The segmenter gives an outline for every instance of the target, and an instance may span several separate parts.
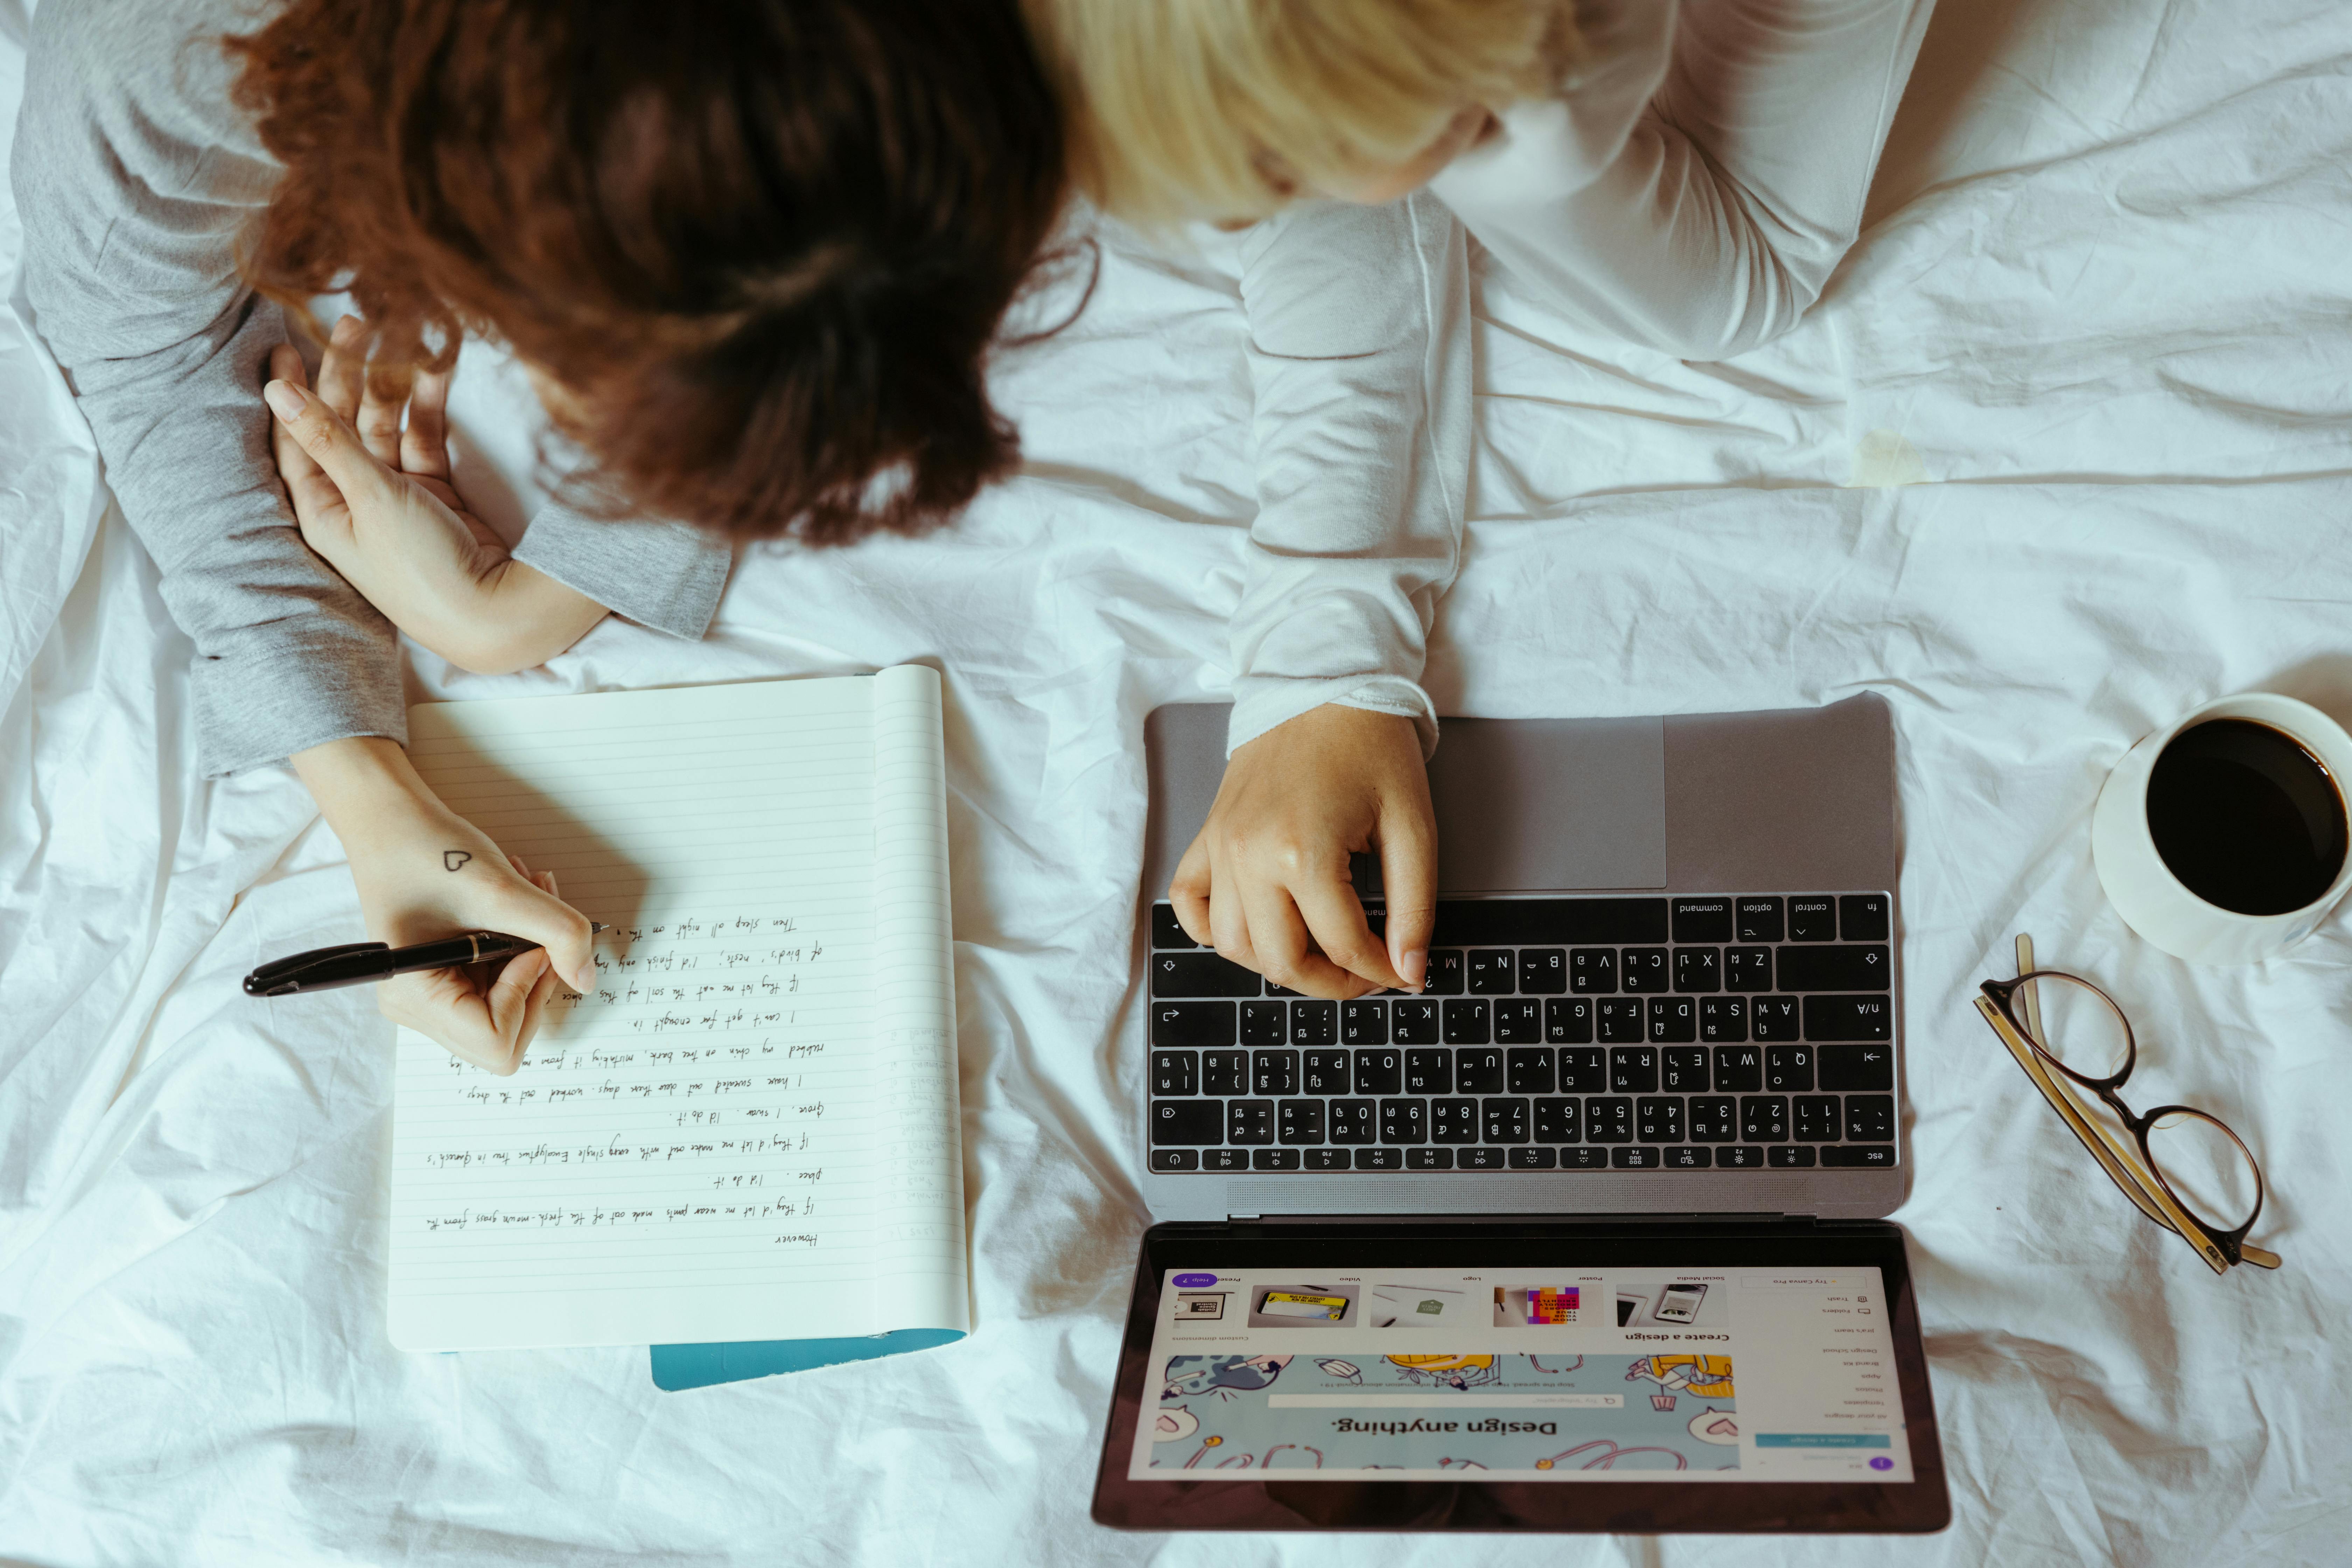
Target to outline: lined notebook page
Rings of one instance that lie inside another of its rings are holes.
[[[597,939],[598,984],[589,995],[558,994],[520,1070],[500,1079],[404,1029],[397,1048],[390,1274],[391,1337],[404,1349],[450,1349],[830,1337],[909,1328],[967,1328],[937,673],[907,666],[877,676],[413,708],[411,759],[448,804],[534,868],[554,870],[567,901],[612,928]]]

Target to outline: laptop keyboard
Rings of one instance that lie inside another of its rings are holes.
[[[1165,902],[1151,908],[1150,1165],[1160,1173],[1730,1170],[1893,1166],[1895,1163],[1890,896],[1878,893],[1511,899],[1440,902],[1425,993],[1337,1002],[1301,997],[1190,942]]]

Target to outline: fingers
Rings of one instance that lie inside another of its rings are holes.
[[[1385,799],[1376,834],[1376,847],[1381,856],[1386,910],[1386,943],[1390,966],[1410,989],[1419,990],[1426,984],[1428,950],[1433,932],[1437,866],[1437,838],[1433,808],[1424,780],[1409,799]]]
[[[541,944],[551,960],[555,973],[583,993],[594,987],[593,935],[588,919],[558,897],[552,874],[541,874],[546,878],[508,884],[495,928]]]
[[[488,1024],[497,1039],[503,1044],[509,1067],[519,1066],[523,1046],[527,1043],[526,1024],[535,1030],[537,1019],[530,1003],[543,982],[554,978],[546,951],[533,950],[512,958],[501,970],[482,999]]]
[[[380,369],[373,376],[362,373],[362,392],[353,425],[369,453],[389,468],[398,468],[401,463],[403,410],[408,403],[412,378],[407,373],[387,373]]]
[[[1204,946],[1214,946],[1211,920],[1212,880],[1210,857],[1205,832],[1196,836],[1183,856],[1169,887],[1169,897],[1179,923],[1192,941]]]
[[[340,317],[331,331],[322,357],[315,391],[347,424],[357,419],[365,373],[365,327],[357,316]]]
[[[322,396],[283,379],[272,381],[264,388],[264,395],[277,417],[346,500],[355,503],[382,503],[392,498],[395,479],[366,448],[350,425],[331,408]]]
[[[1263,876],[1240,881],[1241,900],[1245,911],[1249,942],[1260,972],[1277,984],[1321,998],[1353,998],[1371,988],[1370,984],[1340,968],[1310,945],[1308,930],[1288,887]]]
[[[290,428],[281,420],[272,424],[273,450],[281,477],[290,486],[305,479],[321,474],[315,461],[293,437]],[[307,372],[299,351],[292,343],[281,343],[272,350],[268,367],[273,380],[287,382],[297,388],[308,388]]]
[[[446,405],[452,373],[426,373],[416,374],[409,397],[406,428],[400,443],[398,466],[408,474],[449,481],[453,477],[446,444]]]
[[[1336,966],[1376,987],[1407,990],[1414,988],[1391,965],[1386,947],[1370,931],[1361,906],[1350,885],[1345,881],[1323,879],[1294,885],[1289,890],[1315,943]]]

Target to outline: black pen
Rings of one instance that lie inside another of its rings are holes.
[[[298,953],[257,968],[244,978],[243,988],[247,995],[268,998],[376,982],[399,974],[508,959],[544,945],[530,940],[489,931],[478,931],[397,949],[379,942],[346,944]],[[604,924],[592,922],[592,933],[607,930]]]

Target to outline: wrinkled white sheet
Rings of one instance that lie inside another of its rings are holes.
[[[936,658],[946,668],[966,1152],[979,1331],[950,1351],[676,1396],[655,1392],[641,1351],[406,1357],[386,1344],[382,1304],[390,1032],[361,993],[262,1008],[235,989],[257,958],[357,930],[341,853],[281,773],[207,784],[192,776],[184,658],[58,379],[15,318],[0,318],[0,1558],[26,1563],[1203,1562],[1908,1562],[2344,1563],[2352,1495],[2352,1273],[2340,1141],[2352,1095],[2352,939],[2340,917],[2293,954],[2254,970],[2193,970],[2138,942],[2100,899],[2086,821],[2102,773],[2135,738],[2211,695],[2265,686],[2351,716],[2352,15],[2338,0],[1945,0],[1886,159],[1864,247],[1799,333],[1731,366],[1692,367],[1560,334],[1486,279],[1474,542],[1441,621],[1432,679],[1446,711],[1519,715],[1751,709],[1885,692],[1900,723],[1914,1190],[1906,1205],[1957,1518],[1945,1536],[1909,1542],[1157,1539],[1098,1531],[1085,1516],[1139,1213],[1129,938],[1139,866],[1141,715],[1161,700],[1215,693],[1250,488],[1239,316],[1218,257],[1158,263],[1115,246],[1086,320],[1003,368],[1031,463],[948,535],[826,555],[756,552],[698,647],[609,624],[547,672],[454,681],[420,658],[417,689],[467,697],[821,673]],[[2275,1184],[2261,1235],[2288,1267],[2217,1279],[2108,1189],[1965,1005],[2021,928],[2124,996],[2146,1022],[2147,1089],[2215,1107],[2250,1134]],[[520,475],[522,394],[478,355],[459,410],[477,444]],[[0,0],[0,124],[13,121],[21,20]],[[0,283],[15,253],[13,217],[0,206]]]

